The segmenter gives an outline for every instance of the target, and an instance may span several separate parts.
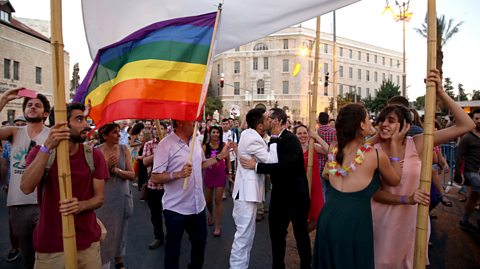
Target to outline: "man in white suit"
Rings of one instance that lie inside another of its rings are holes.
[[[255,232],[257,203],[265,201],[264,180],[264,175],[257,173],[253,170],[246,169],[241,166],[238,166],[235,178],[235,182],[232,196],[234,200],[233,217],[236,227],[236,231],[232,247],[230,259],[230,269],[247,269],[249,265],[250,253],[253,243]],[[263,138],[264,134],[270,127],[264,109],[258,108],[250,110],[245,117],[249,128],[243,131],[238,147],[238,157],[244,157],[255,158],[258,163],[274,163],[278,162],[276,144],[272,144],[270,151]]]

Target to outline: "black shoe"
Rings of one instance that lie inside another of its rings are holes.
[[[469,222],[468,221],[466,222],[460,221],[459,224],[461,229],[471,232],[478,232],[478,228]]]
[[[19,249],[11,249],[7,256],[6,261],[9,262],[15,261],[15,260],[19,258],[20,254],[20,253]]]
[[[155,249],[159,247],[165,243],[163,241],[158,239],[154,239],[149,245],[149,249]]]

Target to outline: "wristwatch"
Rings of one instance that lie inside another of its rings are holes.
[[[217,157],[219,156],[215,156],[215,159],[219,162],[222,160]]]

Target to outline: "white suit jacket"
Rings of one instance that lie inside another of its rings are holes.
[[[249,128],[241,133],[240,139],[237,150],[238,162],[239,164],[236,171],[234,187],[232,195],[233,199],[236,199],[238,193],[239,201],[256,202],[263,202],[265,199],[265,184],[264,175],[256,173],[255,170],[246,169],[242,167],[239,161],[239,157],[254,157],[258,163],[274,163],[278,162],[276,143],[271,145],[269,150],[266,143],[256,130]]]

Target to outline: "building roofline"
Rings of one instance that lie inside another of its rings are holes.
[[[10,22],[7,22],[0,20],[0,23],[6,26],[14,29],[24,33],[31,36],[39,39],[48,43],[50,43],[50,38],[47,37],[35,30],[21,22],[13,17],[11,17]]]

